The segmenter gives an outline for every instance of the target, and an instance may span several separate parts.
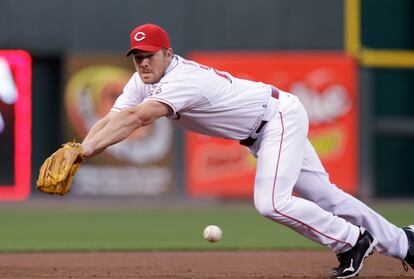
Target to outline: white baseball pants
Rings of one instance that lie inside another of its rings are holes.
[[[338,253],[347,251],[354,246],[359,236],[359,226],[364,227],[378,239],[377,249],[380,253],[402,259],[405,257],[408,247],[408,242],[404,231],[392,224],[359,200],[339,189],[331,182],[314,149],[307,139],[308,127],[308,119],[304,108],[297,97],[288,93],[280,92],[280,107],[274,106],[274,116],[266,125],[255,144],[249,149],[257,158],[257,167],[254,191],[254,201],[256,209],[264,216],[276,222],[287,226],[308,238],[327,246]],[[295,191],[299,196],[291,195]]]

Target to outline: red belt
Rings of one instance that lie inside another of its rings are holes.
[[[247,138],[239,141],[240,144],[246,146],[250,146],[254,144],[263,128],[268,121],[263,120],[254,132]],[[279,99],[279,93],[278,89],[273,86],[271,86],[271,97],[276,98],[274,99]]]

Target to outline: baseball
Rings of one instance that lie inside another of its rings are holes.
[[[203,234],[204,239],[205,239],[208,241],[213,243],[219,241],[222,237],[222,231],[218,226],[214,225],[209,225],[204,229]]]

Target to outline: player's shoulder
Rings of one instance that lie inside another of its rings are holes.
[[[196,75],[195,71],[198,68],[191,64],[191,61],[187,60],[180,56],[175,54],[172,63],[170,67],[167,71],[163,78],[163,80],[177,80],[184,81],[190,79],[194,75]]]
[[[135,71],[130,80],[130,82],[136,83],[137,84],[142,82],[140,78],[138,73],[136,72]]]
[[[201,65],[198,63],[194,61],[186,59],[180,56],[176,55],[179,67],[180,65],[182,69],[194,70],[199,69]]]
[[[177,66],[173,71],[176,77],[181,77],[185,76],[189,79],[198,79],[196,78],[202,79],[204,75],[208,73],[208,71],[209,67],[200,64],[194,61],[186,59],[180,56],[176,55],[178,63],[177,62]]]

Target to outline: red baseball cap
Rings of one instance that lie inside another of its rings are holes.
[[[127,56],[131,55],[134,50],[141,50],[149,52],[156,52],[162,48],[166,48],[166,49],[170,48],[170,42],[168,34],[164,29],[157,25],[153,24],[145,24],[137,27],[130,33],[130,48],[126,55]]]

